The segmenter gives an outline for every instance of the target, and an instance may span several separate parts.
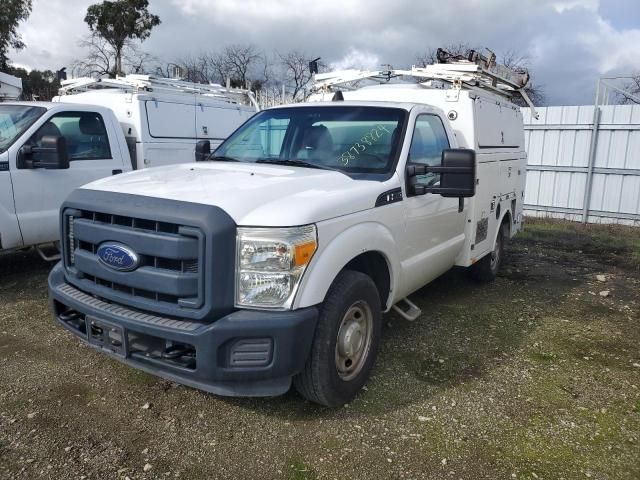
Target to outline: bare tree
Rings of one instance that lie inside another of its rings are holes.
[[[294,100],[303,92],[311,80],[313,76],[310,71],[309,64],[312,59],[302,52],[296,50],[285,53],[277,53],[283,68],[284,80],[292,88],[291,95]]]
[[[142,50],[136,45],[132,43],[128,47],[123,53],[123,57],[122,59],[125,70],[130,73],[143,74],[155,71],[160,60],[155,56],[147,52]]]
[[[225,47],[222,53],[222,60],[224,67],[223,71],[228,74],[233,86],[246,88],[249,78],[250,69],[260,63],[262,59],[260,53],[251,45],[242,45],[236,44]]]
[[[631,95],[628,95],[618,92],[616,94],[616,102],[623,104],[636,104],[640,103],[637,99],[640,95],[640,72],[631,76],[628,82],[624,85],[623,90],[627,92]]]
[[[172,66],[179,66],[182,71],[182,78],[186,80],[201,83],[217,83],[225,85],[229,82],[232,87],[245,88],[251,83],[253,89],[259,89],[271,80],[272,76],[271,64],[266,54],[262,53],[251,45],[230,45],[219,51],[202,53],[196,56],[187,56],[179,58],[159,69],[159,73],[169,76]]]
[[[211,75],[208,56],[203,55],[197,56],[187,56],[177,59],[165,65],[163,75],[169,77],[175,76],[175,71],[177,66],[181,79],[197,83],[208,83],[214,81],[214,79]]]
[[[79,46],[88,51],[87,56],[82,59],[74,61],[72,65],[72,74],[74,77],[83,76],[98,77],[109,76],[113,76],[115,71],[114,58],[114,51],[107,41],[96,35],[90,35],[79,41]]]
[[[544,89],[541,85],[533,83],[530,65],[530,57],[526,54],[521,53],[511,49],[509,49],[500,56],[500,63],[513,70],[520,73],[528,73],[530,76],[530,80],[524,89],[526,94],[531,100],[534,105],[542,105],[545,101]],[[518,95],[513,98],[513,102],[520,106],[526,107],[528,106],[522,97]]]
[[[116,77],[115,53],[110,44],[100,36],[94,34],[86,37],[79,42],[79,46],[87,50],[87,57],[74,61],[72,65],[72,73],[75,77],[79,76],[102,77],[107,76],[112,77]],[[156,57],[142,50],[132,42],[125,42],[122,52],[122,67],[123,73],[144,73],[150,70],[154,70],[158,61]]]

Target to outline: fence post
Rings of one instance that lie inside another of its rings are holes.
[[[589,208],[591,198],[593,173],[595,163],[597,146],[598,135],[599,131],[600,111],[599,99],[600,93],[600,80],[598,78],[594,106],[594,112],[592,130],[592,134],[590,143],[588,163],[587,178],[585,184],[585,190],[583,204],[582,223],[586,224],[588,220]]]

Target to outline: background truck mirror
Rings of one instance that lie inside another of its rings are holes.
[[[195,162],[203,161],[207,161],[211,153],[211,146],[209,140],[201,140],[197,142],[195,149]]]
[[[34,146],[26,145],[21,148],[18,155],[18,168],[29,169],[68,169],[70,165],[65,138],[61,136],[43,136],[40,142],[41,146]]]
[[[475,151],[468,149],[447,149],[442,152],[442,159],[441,166],[434,166],[411,164],[407,166],[406,173],[410,192],[414,195],[422,195],[428,193],[438,194],[444,197],[471,197],[475,196],[476,178],[476,172]],[[420,185],[417,177],[428,173],[436,173],[440,174],[439,184],[435,186]]]

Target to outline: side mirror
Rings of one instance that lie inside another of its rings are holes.
[[[37,147],[26,145],[21,148],[18,155],[18,168],[29,169],[68,169],[70,164],[66,144],[65,138],[60,136],[43,136],[41,142],[41,146]]]
[[[201,140],[197,142],[195,149],[195,161],[198,162],[203,161],[207,161],[211,153],[211,145],[209,140]]]
[[[475,151],[468,149],[447,149],[442,152],[441,166],[434,166],[411,164],[407,166],[406,174],[410,191],[413,195],[422,195],[428,193],[438,194],[444,197],[471,197],[475,196],[476,180],[476,170]],[[440,181],[438,186],[428,187],[418,183],[418,176],[428,173],[440,173]]]

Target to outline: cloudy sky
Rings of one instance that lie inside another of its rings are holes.
[[[453,42],[462,42],[489,47],[498,53],[513,49],[530,56],[534,82],[543,85],[548,105],[592,104],[596,79],[601,73],[640,72],[640,0],[277,0],[150,0],[150,10],[160,16],[163,22],[143,45],[143,49],[168,62],[185,55],[214,50],[228,43],[251,43],[266,51],[300,49],[336,66],[356,66],[373,69],[386,62],[398,68],[412,65],[418,54],[430,48]],[[11,55],[13,63],[30,68],[61,68],[84,55],[77,42],[89,31],[83,20],[87,6],[97,0],[33,0],[33,14],[19,29],[28,47]]]

